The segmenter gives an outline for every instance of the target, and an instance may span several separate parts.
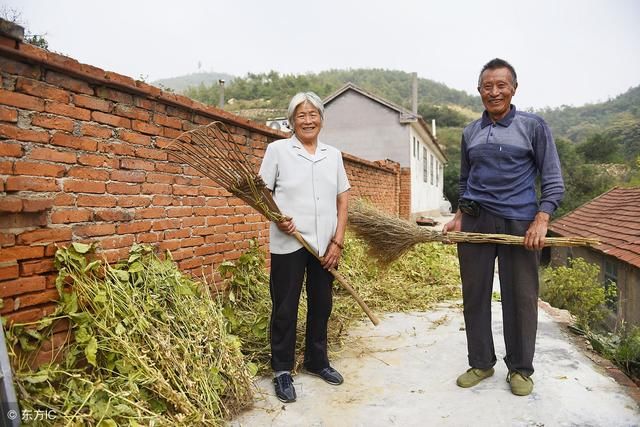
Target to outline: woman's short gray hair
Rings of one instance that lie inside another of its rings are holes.
[[[321,120],[324,121],[324,106],[321,99],[313,92],[298,92],[291,100],[288,109],[287,117],[289,122],[289,126],[292,130],[294,128],[295,112],[297,107],[304,102],[308,102],[319,112]]]

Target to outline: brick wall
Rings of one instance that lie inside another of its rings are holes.
[[[268,224],[262,216],[190,167],[173,161],[163,149],[182,132],[215,120],[224,122],[257,166],[268,142],[286,136],[263,125],[115,73],[105,71],[0,35],[0,297],[5,301],[0,313],[14,321],[31,321],[51,312],[55,298],[53,256],[57,248],[75,241],[99,243],[100,255],[111,261],[124,258],[133,242],[152,244],[162,250],[169,249],[182,270],[197,276],[212,276],[220,261],[237,258],[248,246],[248,239],[257,238],[264,248],[268,243]],[[355,195],[365,196],[390,213],[398,213],[399,167],[391,163],[370,162],[345,154],[345,163]]]
[[[409,220],[411,213],[411,172],[410,168],[401,168],[399,176],[399,189],[400,187],[399,196],[399,215],[401,218]]]

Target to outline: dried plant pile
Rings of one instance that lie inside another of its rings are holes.
[[[58,250],[55,261],[60,272],[57,283],[62,299],[54,316],[30,325],[15,325],[10,332],[14,351],[13,361],[22,409],[53,410],[56,425],[219,425],[252,400],[251,380],[252,374],[240,351],[240,341],[228,332],[220,304],[211,297],[208,289],[182,275],[171,260],[161,261],[148,247],[134,246],[127,261],[115,266],[104,265],[101,261],[90,261],[87,257],[90,246],[75,243],[70,248]],[[29,367],[36,352],[44,340],[51,338],[52,327],[61,319],[67,319],[71,326],[75,340],[59,353],[59,358],[32,371]],[[61,290],[65,283],[70,285],[70,291]]]
[[[177,138],[166,148],[172,156],[189,165],[205,176],[216,182],[232,194],[245,202],[271,221],[280,222],[288,218],[281,212],[263,181],[253,170],[252,164],[235,141],[226,127],[221,122],[213,122],[208,125],[199,127],[184,133]],[[349,283],[334,268],[330,271],[341,286],[345,288],[365,312],[373,323],[377,325],[379,321]],[[312,254],[317,258],[321,259],[320,255],[309,245],[299,233],[295,232],[293,236]]]
[[[384,264],[388,264],[395,260],[418,243],[433,242],[458,243],[490,243],[514,245],[523,245],[524,237],[502,234],[491,234],[460,232],[450,232],[446,235],[439,231],[423,228],[404,220],[387,215],[368,205],[362,201],[358,200],[350,204],[348,219],[350,229],[368,244],[370,249],[370,254]],[[545,241],[545,246],[592,246],[600,243],[597,239],[577,237],[564,238],[560,237],[547,237]]]

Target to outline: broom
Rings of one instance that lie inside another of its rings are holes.
[[[253,170],[252,165],[240,148],[233,140],[230,133],[224,124],[220,122],[213,122],[207,125],[198,127],[182,134],[166,147],[175,158],[189,165],[205,176],[211,179],[231,193],[255,209],[271,221],[278,222],[290,219],[281,212],[264,182]],[[378,319],[341,274],[335,269],[331,267],[330,272],[338,282],[356,301],[365,312],[375,326],[379,324]],[[321,257],[304,239],[297,230],[292,235],[313,255],[321,261]]]
[[[525,237],[502,234],[490,234],[463,232],[449,232],[445,234],[439,231],[426,229],[404,220],[387,215],[368,205],[363,200],[357,200],[349,205],[348,224],[351,230],[368,244],[370,254],[385,265],[391,263],[418,243],[433,242],[456,243],[487,243],[517,245],[523,245]],[[547,237],[544,246],[593,246],[599,244],[598,240],[593,238],[571,237]]]

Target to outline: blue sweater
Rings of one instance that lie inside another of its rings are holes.
[[[541,117],[533,114],[519,111],[512,105],[509,114],[494,124],[485,110],[481,119],[476,120],[466,127],[463,132],[461,152],[461,164],[459,188],[461,197],[478,202],[484,208],[496,215],[507,219],[524,220],[532,220],[539,210],[551,214],[555,211],[564,194],[564,186],[558,154],[550,129]],[[536,194],[536,177],[540,175],[541,195],[539,203]]]

